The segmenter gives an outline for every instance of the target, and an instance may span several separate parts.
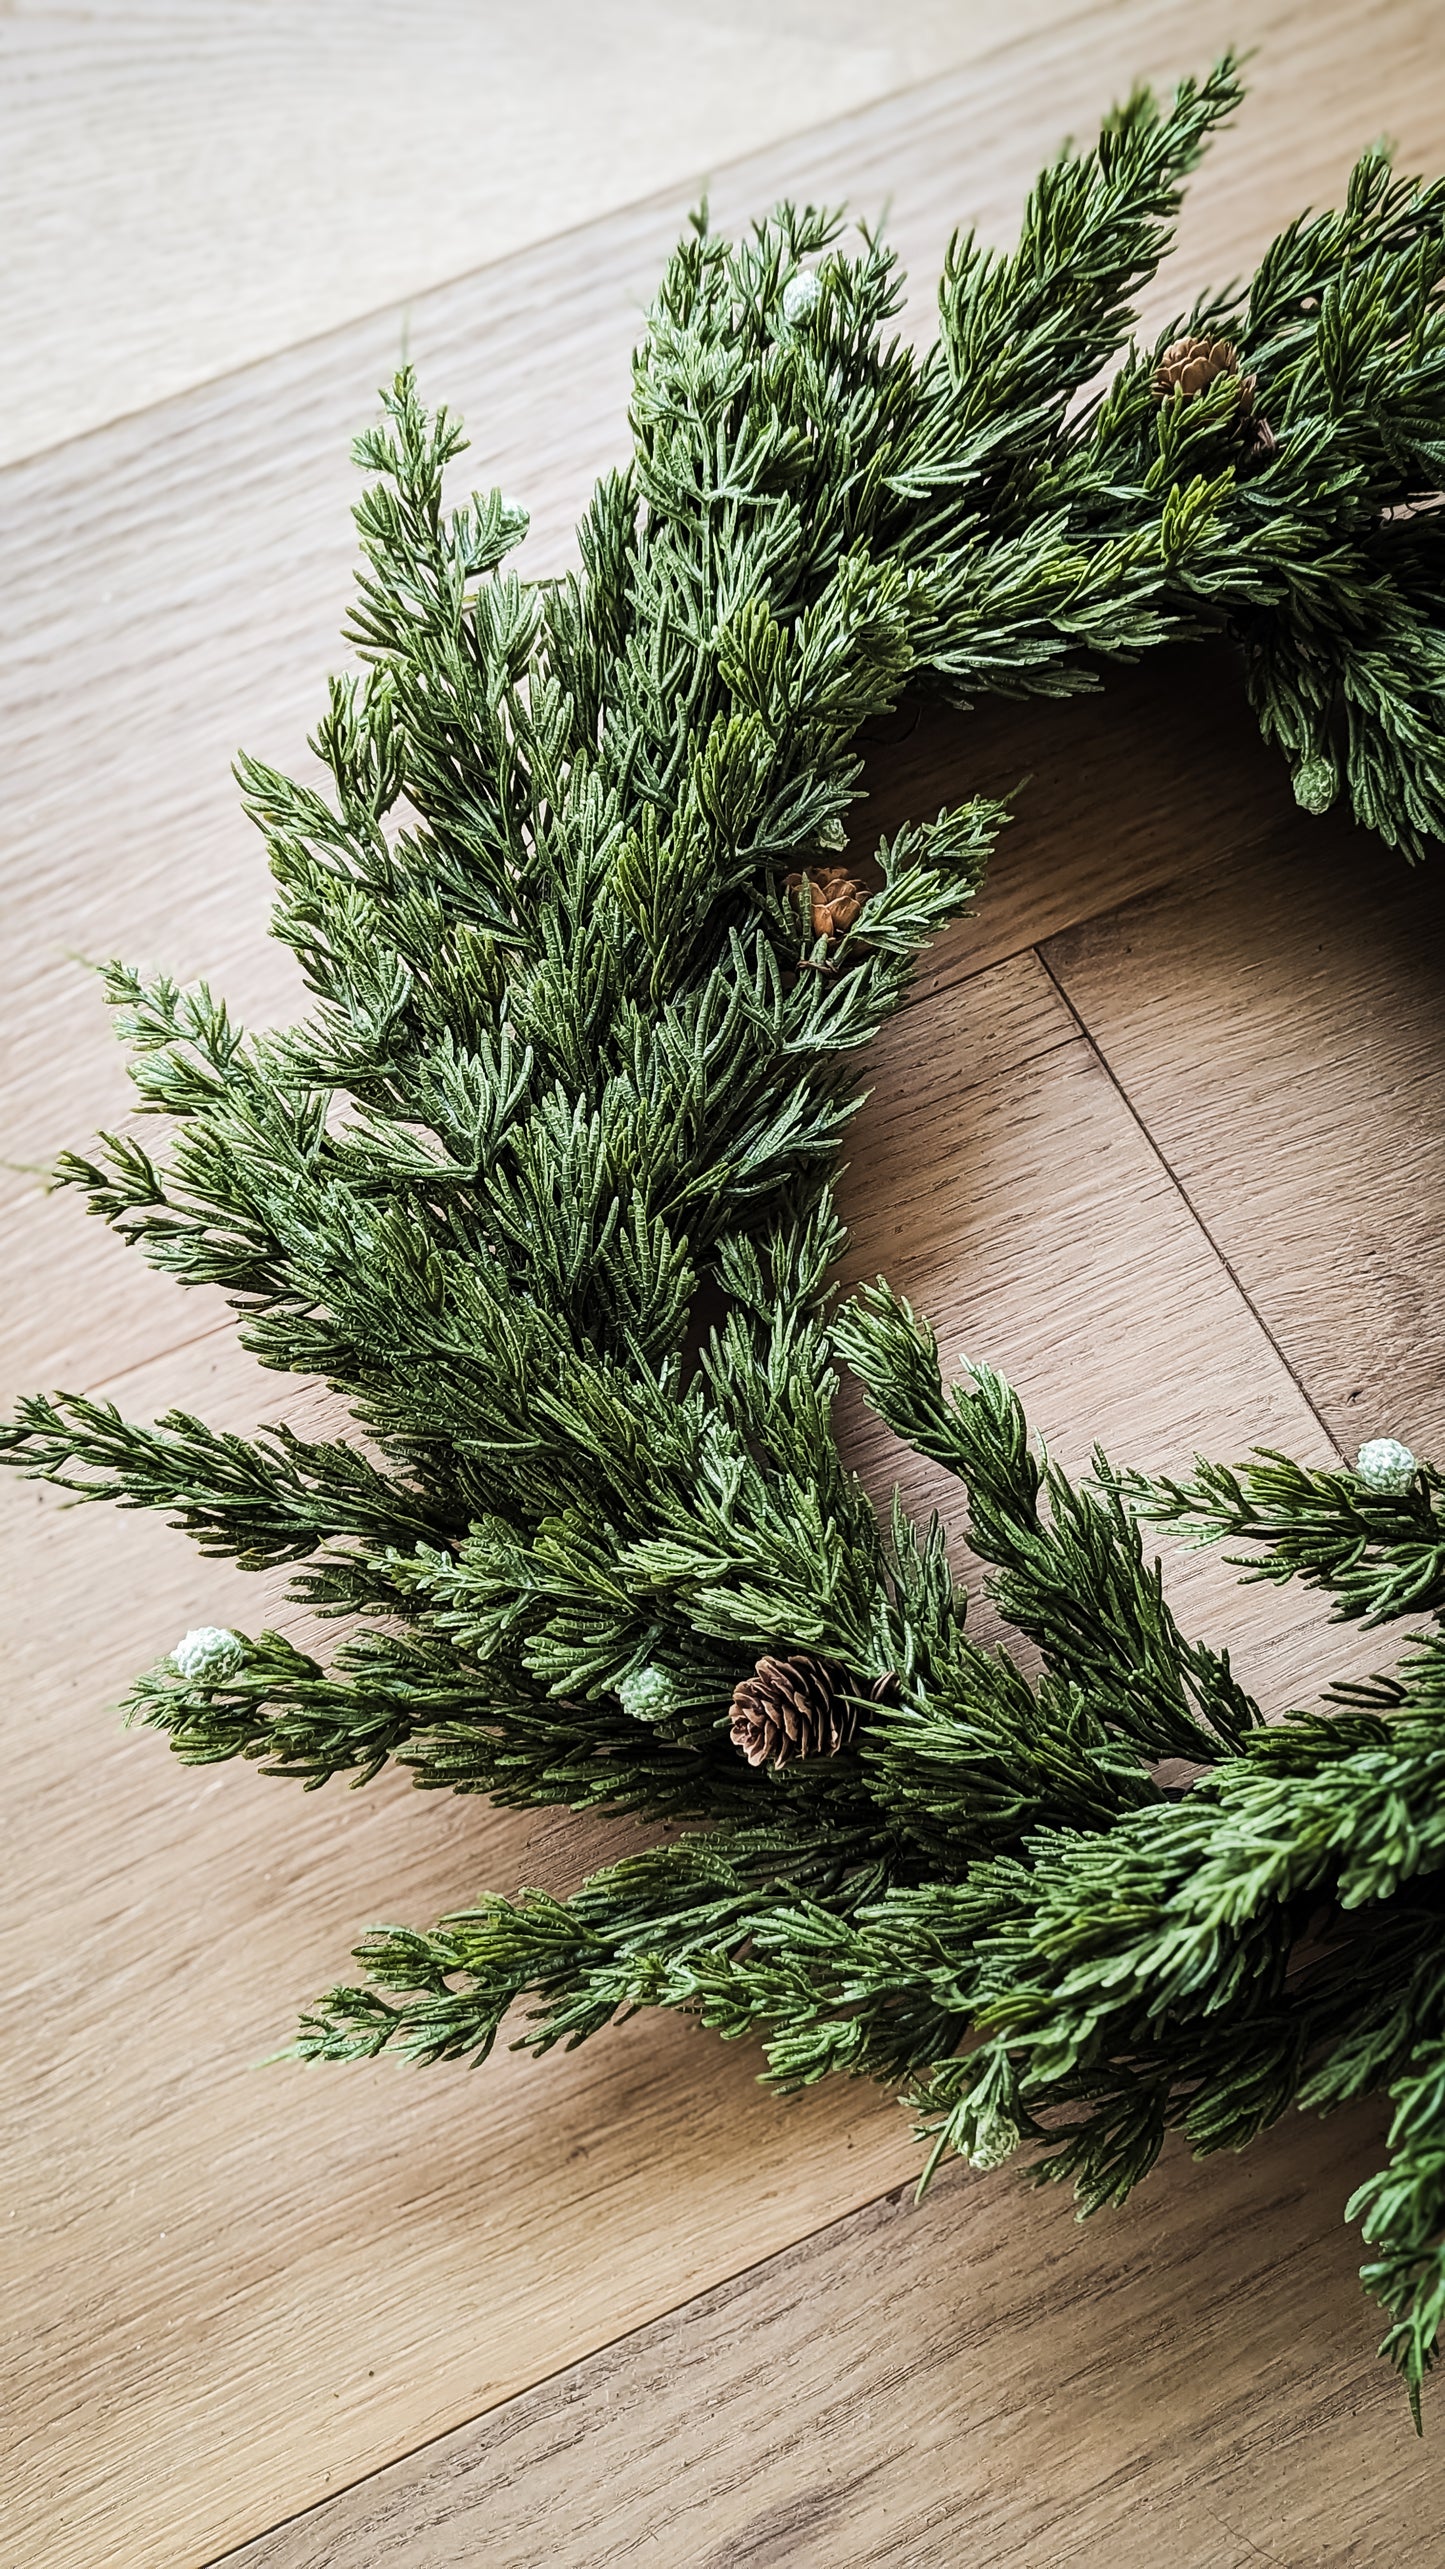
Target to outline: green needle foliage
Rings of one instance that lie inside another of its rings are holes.
[[[312,1009],[283,1032],[247,1036],[208,990],[107,972],[142,1109],[167,1121],[165,1157],[111,1134],[58,1172],[155,1265],[230,1294],[244,1343],[272,1368],[327,1380],[354,1423],[334,1441],[221,1435],[179,1413],[144,1428],[79,1395],[25,1400],[2,1437],[6,1459],[79,1495],[170,1510],[208,1552],[292,1570],[294,1596],[343,1625],[324,1662],[271,1632],[177,1653],[137,1681],[132,1707],[191,1762],[244,1756],[311,1786],[401,1760],[420,1784],[684,1824],[592,1878],[573,1899],[489,1897],[427,1933],[379,1929],[301,2031],[306,2054],[482,2057],[521,2001],[525,2044],[575,2043],[639,2005],[685,2007],[726,2035],[760,2037],[783,2085],[859,2071],[906,2087],[933,2145],[992,2166],[1024,2144],[1088,2206],[1122,2199],[1176,2125],[1201,2149],[1240,2146],[1285,2109],[1386,2089],[1396,2104],[1389,2169],[1356,2199],[1395,2358],[1417,2404],[1443,2307],[1445,1640],[1415,1640],[1394,1680],[1268,1731],[1224,1651],[1180,1632],[1140,1533],[1146,1518],[1245,1545],[1256,1576],[1303,1579],[1371,1622],[1445,1608],[1439,1475],[1392,1497],[1273,1457],[1163,1485],[1107,1467],[1082,1488],[1034,1453],[1013,1392],[983,1366],[946,1392],[929,1330],[881,1284],[835,1309],[835,1175],[865,1047],[905,994],[915,958],[974,898],[1005,810],[981,799],[914,821],[875,849],[849,925],[820,928],[807,880],[857,825],[861,727],[911,692],[1049,694],[1096,685],[1108,659],[1223,630],[1308,809],[1336,796],[1412,859],[1445,832],[1445,555],[1433,499],[1445,460],[1445,193],[1363,159],[1343,211],[1291,225],[1244,292],[1201,302],[1150,348],[1130,344],[1131,300],[1165,255],[1185,176],[1240,92],[1231,61],[1161,106],[1143,91],[1040,177],[1011,256],[954,240],[929,348],[888,337],[900,280],[882,240],[792,205],[732,244],[698,218],[665,274],[633,371],[631,462],[597,487],[567,577],[531,581],[509,566],[526,514],[495,492],[445,499],[462,434],[402,373],[364,437],[355,673],[335,681],[313,744],[330,789],[241,762]],[[1037,1666],[974,1640],[938,1524],[878,1517],[837,1448],[834,1395],[847,1365],[895,1433],[961,1480],[995,1598]],[[861,1718],[852,1747],[752,1769],[728,1740],[731,1691],[761,1655],[808,1653]],[[1191,335],[1238,351],[1195,390],[1155,382],[1166,347]],[[1186,1794],[1156,1772],[1182,1758],[1204,1773]]]

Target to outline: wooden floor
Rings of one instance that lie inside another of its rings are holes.
[[[885,2098],[840,2086],[784,2108],[755,2085],[755,2060],[674,2020],[640,2020],[573,2057],[433,2073],[261,2066],[368,1919],[424,1920],[487,1885],[573,1884],[607,1841],[598,1827],[377,1786],[308,1796],[248,1771],[185,1771],[108,1711],[129,1674],[196,1621],[261,1623],[267,1600],[148,1518],[78,1510],[21,1484],[0,1494],[7,1588],[4,2211],[5,2569],[165,2569],[226,2559],[249,2569],[611,2569],[894,2569],[1428,2569],[1445,2560],[1445,2392],[1419,2445],[1375,2344],[1340,2206],[1381,2147],[1377,2113],[1284,2126],[1242,2159],[1194,2167],[1177,2152],[1126,2212],[1076,2226],[1069,2203],[956,2171],[916,2210],[906,2120]],[[846,1187],[855,1274],[881,1268],[936,1317],[948,1357],[985,1353],[1013,1374],[1053,1449],[1168,1466],[1265,1442],[1321,1458],[1379,1432],[1445,1452],[1445,1335],[1435,1231],[1445,1119],[1445,869],[1414,874],[1336,821],[1306,821],[1253,734],[1226,657],[1146,663],[1096,703],[930,720],[873,758],[871,822],[1030,776],[986,895],[883,1040]],[[234,1351],[219,1303],[177,1295],[33,1173],[124,1105],[121,1069],[79,959],[113,952],[214,980],[252,1023],[284,1015],[295,994],[227,770],[238,741],[281,764],[300,757],[346,602],[348,439],[406,340],[428,391],[469,415],[478,467],[533,505],[535,567],[555,567],[592,475],[618,455],[635,315],[687,205],[683,186],[334,330],[14,463],[5,471],[1,793],[6,871],[3,1390],[101,1386],[134,1415],[181,1403],[227,1425],[279,1414],[278,1386]],[[951,223],[1005,235],[1038,158],[1132,78],[1198,66],[1241,17],[1211,0],[1123,0],[1025,21],[1020,40],[716,174],[717,213],[738,220],[785,190],[891,206],[922,326]],[[1445,167],[1445,79],[1429,0],[1254,0],[1254,99],[1202,172],[1162,311],[1245,264],[1281,220],[1338,192],[1354,149],[1388,129],[1410,163]],[[1378,1655],[1300,1600],[1234,1590],[1217,1563],[1171,1564],[1173,1592],[1276,1707]],[[953,1501],[853,1413],[851,1446],[870,1480]]]

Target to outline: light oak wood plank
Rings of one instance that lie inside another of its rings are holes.
[[[917,2208],[907,2193],[870,2206],[232,2556],[222,2569],[417,2569],[616,2569],[637,2559],[679,2569],[1093,2569],[1257,2569],[1392,2569],[1436,2559],[1445,2467],[1438,2439],[1416,2443],[1399,2389],[1373,2360],[1373,2330],[1336,2217],[1348,2190],[1376,2163],[1382,2138],[1374,2117],[1357,2113],[1324,2126],[1295,2123],[1270,2134],[1243,2158],[1194,2165],[1176,2149],[1150,2188],[1079,2233],[1058,2195],[1022,2199],[1009,2180],[950,2176]]]
[[[602,16],[582,0],[536,0],[525,10],[476,6],[474,0],[99,0],[14,0],[0,16],[0,217],[9,250],[0,284],[0,332],[25,356],[0,419],[0,463],[23,456],[607,213],[615,207],[972,59],[998,43],[997,19],[984,0],[911,0],[907,10],[881,13],[867,0],[611,0]],[[1012,33],[1070,14],[1060,0],[1016,0]]]
[[[986,703],[967,716],[928,703],[906,707],[888,725],[898,737],[869,744],[864,822],[869,839],[979,792],[1010,801],[1012,814],[991,856],[986,897],[941,939],[918,969],[917,999],[1163,882],[1190,875],[1279,828],[1295,811],[1286,771],[1261,742],[1231,651],[1219,644],[1151,654],[1140,666],[1111,671],[1103,692],[1050,703]]]
[[[1259,1323],[1242,1308],[1237,1289],[1033,954],[946,988],[879,1038],[877,1088],[853,1129],[843,1203],[852,1234],[842,1273],[850,1283],[882,1272],[936,1326],[946,1379],[963,1374],[971,1357],[995,1364],[1018,1388],[1034,1430],[1066,1470],[1085,1473],[1096,1441],[1120,1461],[1176,1472],[1201,1448],[1214,1452],[1225,1419],[1240,1451],[1259,1441],[1319,1462],[1333,1459],[1329,1440]],[[1239,1582],[1220,1554],[1163,1544],[1167,1592],[1187,1626],[1230,1646],[1238,1672],[1271,1714],[1311,1697],[1335,1677],[1366,1675],[1380,1663],[1380,1638],[1330,1624],[1323,1601]],[[842,1395],[854,1461],[881,1506],[896,1479],[915,1512],[938,1511],[961,1562],[967,1559],[964,1497],[956,1481],[897,1443],[849,1384]],[[1005,993],[1018,1023],[1028,998],[1033,1039],[1007,1072],[974,1082]],[[980,1629],[1003,1637],[986,1601],[979,1602]]]
[[[1445,1165],[1445,882],[1437,868],[1412,872],[1358,830],[1297,815],[1263,847],[1157,889],[1049,944],[1048,962],[1251,1300],[1348,1454],[1367,1436],[1396,1433],[1423,1451],[1445,1451],[1445,1317],[1439,1293],[1439,1201]]]

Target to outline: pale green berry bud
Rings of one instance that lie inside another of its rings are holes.
[[[234,1677],[245,1664],[247,1654],[244,1642],[232,1631],[214,1627],[199,1627],[188,1631],[170,1654],[171,1664],[187,1682],[219,1685]]]
[[[801,270],[790,278],[784,288],[782,299],[783,318],[790,327],[796,327],[811,314],[820,300],[821,288],[817,275],[810,270]]]
[[[1383,1494],[1401,1494],[1409,1488],[1418,1467],[1416,1457],[1408,1447],[1397,1439],[1386,1437],[1369,1440],[1359,1448],[1356,1463],[1358,1478],[1372,1491]]]
[[[1327,811],[1334,802],[1338,788],[1336,771],[1331,759],[1314,755],[1303,761],[1294,771],[1293,784],[1296,801],[1308,813],[1318,816]]]
[[[623,1677],[616,1690],[624,1709],[632,1719],[655,1722],[665,1717],[676,1701],[674,1686],[664,1671],[654,1665],[648,1665]]]
[[[1017,2148],[1022,2137],[1016,2125],[1006,2117],[996,2116],[983,2125],[966,2153],[967,2164],[978,2172],[991,2172],[1005,2163]]]

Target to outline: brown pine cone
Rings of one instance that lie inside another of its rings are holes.
[[[1247,456],[1261,456],[1274,452],[1277,441],[1268,421],[1255,411],[1256,377],[1239,375],[1238,356],[1233,344],[1225,340],[1191,336],[1171,344],[1155,368],[1152,391],[1161,402],[1177,392],[1189,400],[1225,374],[1238,379],[1238,442]]]
[[[1156,366],[1152,382],[1155,396],[1163,401],[1177,391],[1187,399],[1200,394],[1222,374],[1238,375],[1238,356],[1233,344],[1223,339],[1188,336],[1170,345]],[[1253,378],[1244,378],[1241,407],[1247,409],[1252,402]]]
[[[857,1728],[857,1709],[845,1700],[825,1665],[810,1653],[799,1652],[785,1658],[766,1656],[759,1660],[752,1675],[740,1681],[734,1689],[730,1741],[751,1766],[769,1765],[781,1769],[794,1759],[835,1755],[850,1745]]]
[[[842,934],[856,922],[868,898],[867,889],[850,875],[845,865],[832,865],[788,876],[786,888],[790,896],[799,897],[806,882],[810,898],[812,933],[830,940]]]

